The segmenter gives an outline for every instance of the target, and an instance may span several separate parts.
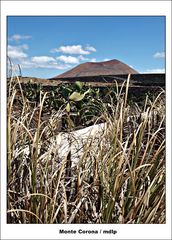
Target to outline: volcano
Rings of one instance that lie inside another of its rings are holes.
[[[115,59],[113,60],[102,62],[87,62],[79,65],[75,67],[70,70],[63,73],[59,75],[54,77],[55,78],[68,78],[88,76],[94,76],[109,75],[113,75],[134,74],[138,74],[138,72],[124,63],[118,60]]]

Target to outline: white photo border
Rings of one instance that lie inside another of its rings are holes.
[[[109,235],[107,239],[171,239],[171,157],[171,78],[171,1],[82,1],[2,1],[1,4],[2,9],[1,10],[1,239],[100,239],[105,239],[103,234],[73,234],[61,235],[59,233],[59,229],[75,230],[78,231],[79,229],[86,230],[114,230],[118,233]],[[6,159],[6,68],[7,18],[9,16],[27,16],[25,15],[34,16],[106,16],[166,16],[166,109],[167,107],[166,116],[166,141],[166,199],[166,224],[104,224],[53,224],[7,224],[6,221]]]

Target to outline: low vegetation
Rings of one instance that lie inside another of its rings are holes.
[[[46,224],[57,223],[146,223],[165,223],[166,219],[165,210],[165,91],[161,90],[151,98],[147,95],[139,104],[131,99],[129,88],[129,79],[119,88],[117,83],[102,93],[99,88],[85,87],[81,82],[65,85],[61,85],[49,91],[44,91],[41,86],[30,83],[22,85],[19,78],[14,82],[12,76],[8,84],[7,121],[7,169],[8,176],[7,183],[7,223],[42,223]],[[95,145],[94,138],[83,146],[84,150],[77,165],[71,166],[71,159],[70,152],[61,160],[52,141],[53,137],[62,131],[70,132],[97,123],[106,123],[108,128],[104,129],[103,135]]]

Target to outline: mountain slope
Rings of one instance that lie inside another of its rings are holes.
[[[112,60],[104,62],[87,62],[79,65],[75,67],[68,71],[64,72],[64,73],[57,76],[54,77],[56,78],[65,78],[72,77],[91,76],[108,75],[127,74],[137,74],[138,72],[124,63],[118,60],[114,59],[115,60]]]

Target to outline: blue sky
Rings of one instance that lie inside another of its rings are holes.
[[[23,76],[28,76],[45,78],[49,78],[55,76],[72,68],[81,63],[92,61],[97,62],[113,59],[117,59],[129,65],[141,73],[156,72],[164,72],[165,66],[165,18],[161,16],[137,16],[133,17],[129,16],[114,17],[106,16],[91,17],[89,16],[67,16],[61,17],[57,16],[40,16],[36,17],[32,16],[9,16],[7,20],[7,38],[8,44],[7,53],[14,64],[20,64]]]

